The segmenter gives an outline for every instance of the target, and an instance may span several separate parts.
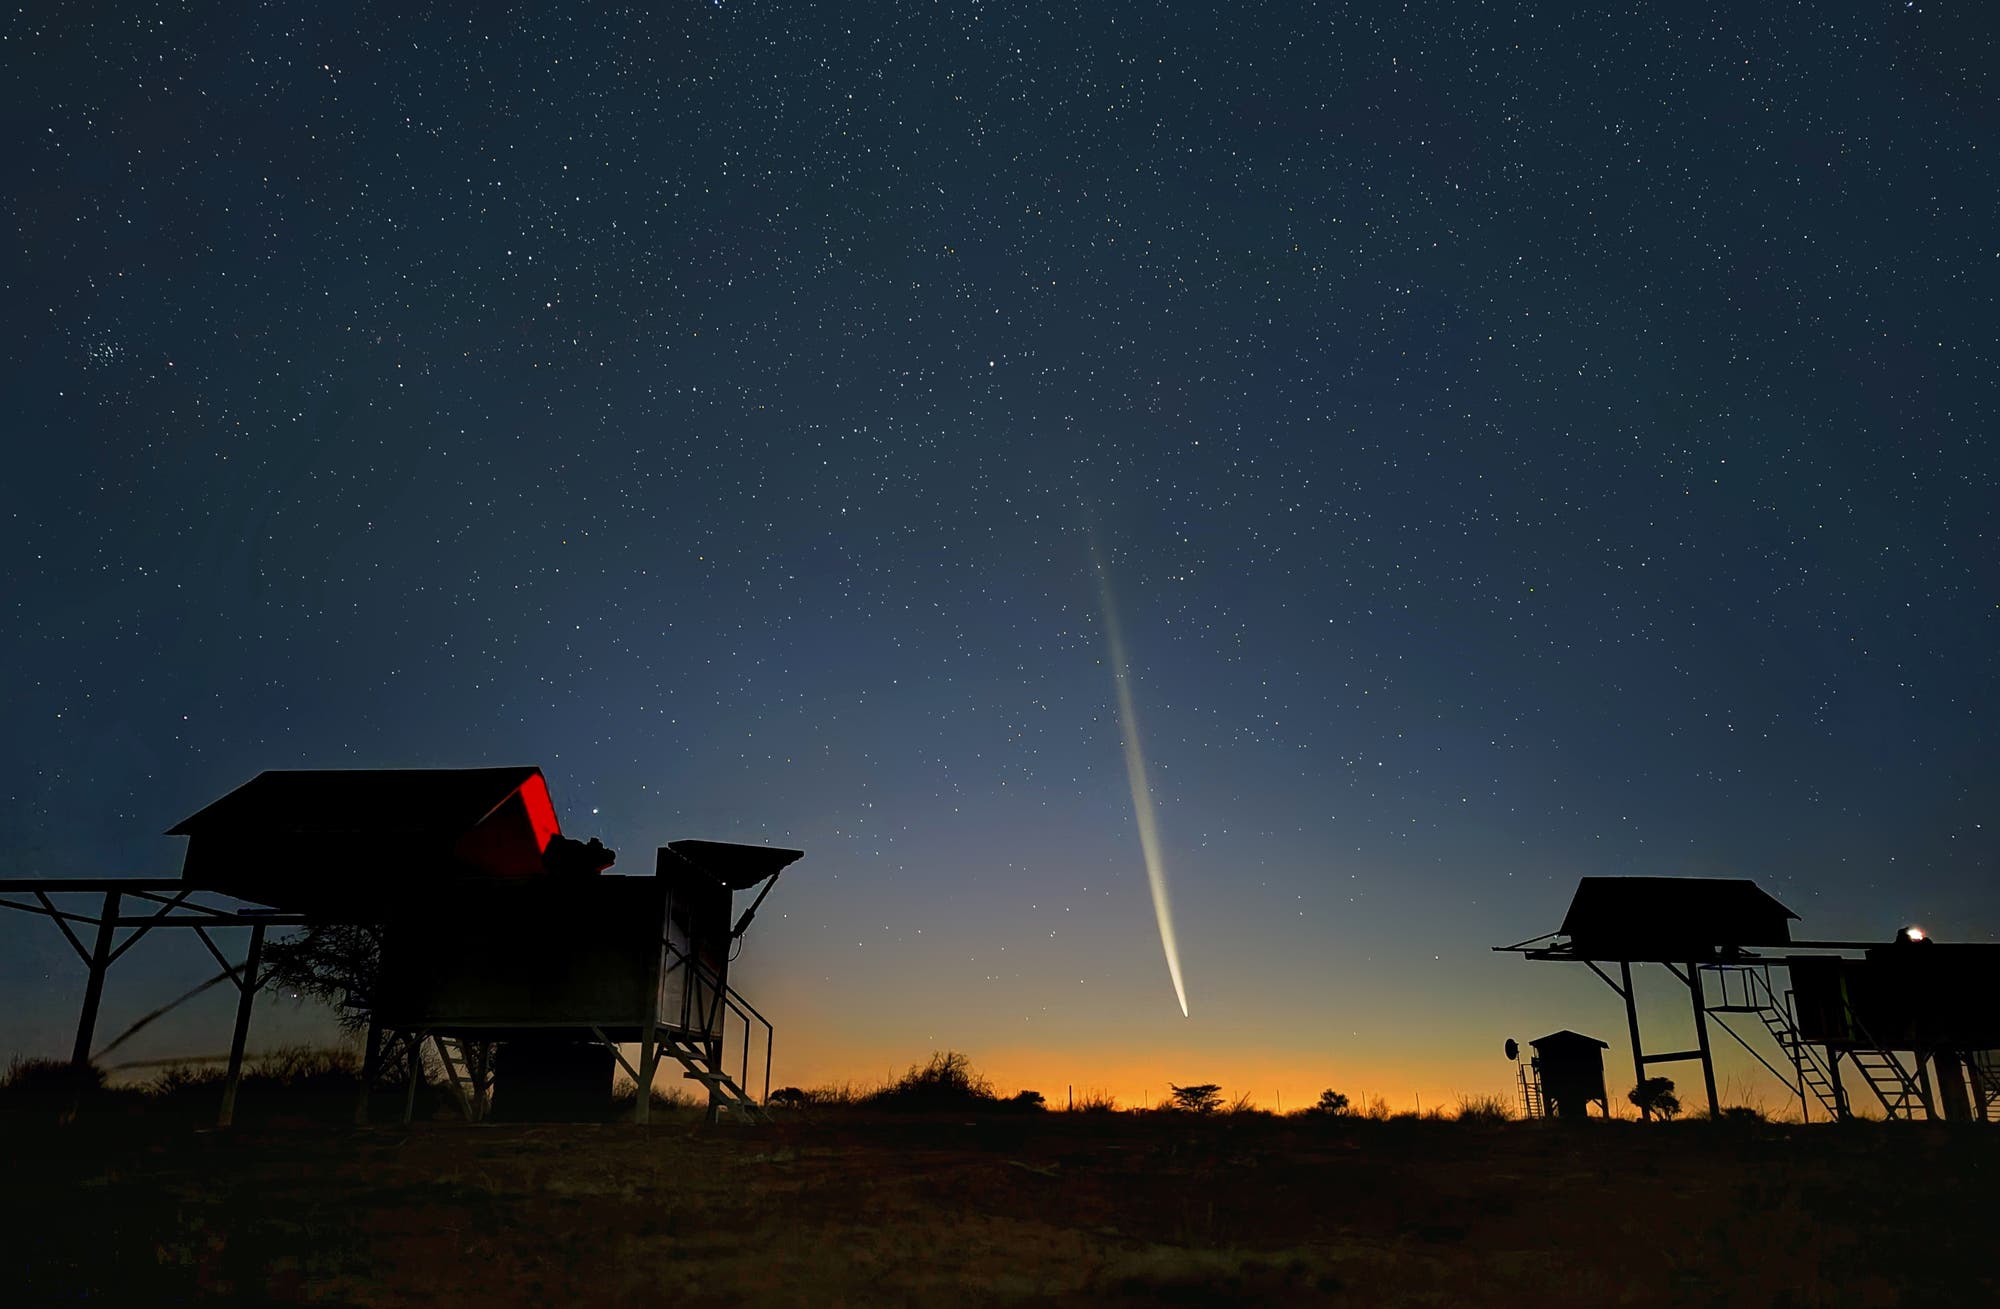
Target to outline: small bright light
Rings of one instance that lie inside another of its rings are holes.
[[[1905,928],[1905,934],[1908,939],[1912,941],[1920,941],[1926,939],[1926,932],[1919,926],[1913,925]]]

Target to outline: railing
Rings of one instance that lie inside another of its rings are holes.
[[[1707,969],[1718,981],[1723,1003],[1708,1007],[1721,1028],[1800,1099],[1802,1114],[1806,1113],[1808,1091],[1837,1119],[1846,1116],[1844,1101],[1835,1074],[1800,1033],[1789,989],[1781,999],[1770,979],[1768,963],[1766,964],[1712,965]],[[1756,1014],[1795,1071],[1790,1078],[1776,1068],[1722,1017],[1731,1011]],[[1732,995],[1732,978],[1736,984]]]
[[[743,1022],[738,1086],[748,1095],[750,1049],[759,1026],[764,1032],[763,1094],[759,1103],[769,1101],[774,1028],[768,1019],[696,956],[681,950],[664,938],[662,943],[671,962],[662,973],[662,989],[677,971],[684,970],[678,1027],[695,1041],[709,1046],[708,1062],[721,1073],[732,1013]]]

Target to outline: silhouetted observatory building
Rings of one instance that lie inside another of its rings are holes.
[[[1608,1103],[1604,1077],[1603,1055],[1607,1042],[1565,1029],[1528,1042],[1535,1052],[1534,1065],[1543,1101],[1549,1106],[1549,1115],[1565,1118],[1586,1117],[1589,1104],[1595,1102],[1604,1116],[1608,1117]]]
[[[652,875],[606,875],[614,852],[564,837],[540,769],[518,768],[275,771],[263,773],[171,829],[190,838],[182,875],[185,883],[325,922],[380,926],[383,944],[379,979],[368,1003],[372,1025],[367,1076],[374,1077],[381,1032],[402,1034],[408,1051],[432,1042],[469,1117],[480,1117],[490,1088],[495,1110],[507,1117],[603,1118],[618,1065],[645,1086],[661,1058],[672,1058],[708,1090],[711,1109],[756,1118],[761,1108],[747,1086],[753,1043],[768,1072],[771,1027],[727,982],[733,948],[782,869],[802,856],[793,849],[681,840],[658,849]],[[461,1051],[470,1043],[500,1042],[496,1081],[478,1085]],[[732,1020],[744,1033],[739,1058],[722,1061]],[[733,922],[735,892],[755,890],[755,901]],[[639,1046],[637,1067],[626,1061],[620,1045]],[[639,1096],[634,1114],[644,1122],[650,1098]]]

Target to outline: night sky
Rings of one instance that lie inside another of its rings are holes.
[[[1196,1080],[1293,1106],[1327,1085],[1407,1104],[1509,1087],[1500,1043],[1568,1026],[1610,1039],[1614,1099],[1630,1078],[1618,1001],[1586,974],[1487,952],[1555,927],[1580,874],[1749,875],[1803,916],[1803,936],[1884,939],[1911,920],[1952,941],[2000,934],[2000,388],[2000,36],[1986,4],[1220,6],[671,2],[632,12],[565,3],[404,15],[399,6],[37,6],[0,18],[6,124],[4,610],[0,610],[0,873],[172,875],[182,848],[162,830],[264,768],[540,764],[571,835],[601,835],[639,873],[670,838],[798,845],[733,978],[777,1024],[777,1084],[873,1080],[951,1045],[1009,1090],[1100,1087],[1132,1101]],[[48,922],[0,915],[0,1051],[66,1055],[83,969]],[[1117,602],[1192,1016],[1183,1019],[1161,954],[1129,788],[1093,542]],[[215,971],[195,941],[147,942],[113,972],[101,1035]],[[219,993],[120,1052],[139,1058],[225,1049],[230,1000]],[[325,1019],[277,999],[261,1009],[252,1049],[319,1032]],[[1653,976],[1665,1048],[1687,1000]]]

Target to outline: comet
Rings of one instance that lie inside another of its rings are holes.
[[[1185,1018],[1189,1013],[1156,818],[1131,685],[1128,656],[1107,567],[1093,542],[1091,552],[1097,580],[1101,610],[1113,675],[1126,772],[1163,953],[1179,1005]]]

